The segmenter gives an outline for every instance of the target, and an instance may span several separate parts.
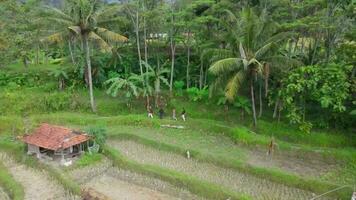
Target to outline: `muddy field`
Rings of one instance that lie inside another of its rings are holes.
[[[0,153],[0,159],[11,174],[17,182],[21,184],[24,188],[25,194],[25,200],[75,200],[76,198],[70,195],[56,182],[51,179],[45,172],[29,168],[12,160],[9,156],[3,153]]]
[[[248,194],[254,197],[254,199],[269,200],[284,199],[282,200],[309,199],[316,195],[310,192],[286,186],[263,179],[258,178],[250,175],[241,173],[235,170],[222,168],[211,164],[198,162],[192,159],[188,159],[182,156],[176,154],[159,151],[131,141],[110,141],[109,144],[123,153],[129,158],[142,163],[156,165],[174,170],[188,174],[210,182],[218,184],[231,189],[237,192]]]
[[[100,163],[82,168],[75,169],[67,173],[74,179],[74,180],[82,185],[82,187],[87,187],[94,188],[99,192],[104,194],[114,200],[174,200],[183,199],[202,200],[202,198],[196,196],[185,190],[177,188],[166,182],[145,176],[125,170],[121,170],[112,166],[112,164],[109,160],[105,159]]]

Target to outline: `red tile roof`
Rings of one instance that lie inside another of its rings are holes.
[[[89,140],[90,136],[82,132],[73,130],[65,127],[52,125],[46,123],[42,123],[40,127],[35,130],[33,134],[25,136],[23,140],[25,143],[56,151],[56,150],[68,148],[68,147],[82,143]]]

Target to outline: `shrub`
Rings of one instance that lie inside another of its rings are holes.
[[[86,132],[94,138],[94,142],[99,145],[102,146],[106,143],[107,135],[107,130],[105,126],[101,125],[96,125],[98,126],[93,126],[88,128],[86,131]]]
[[[190,100],[195,102],[205,100],[203,99],[208,99],[209,95],[209,92],[207,86],[202,89],[201,90],[195,87],[194,87],[187,89],[188,96]]]
[[[184,81],[176,81],[174,82],[175,94],[178,96],[183,96],[183,93]]]

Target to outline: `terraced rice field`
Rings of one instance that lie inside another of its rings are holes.
[[[174,170],[193,176],[197,177],[203,180],[221,185],[234,191],[250,195],[255,199],[262,200],[293,200],[297,199],[300,200],[312,198],[315,194],[310,192],[290,187],[252,176],[248,174],[241,173],[235,170],[222,168],[214,165],[213,164],[198,162],[193,159],[188,159],[182,156],[176,154],[164,152],[130,141],[110,141],[109,144],[121,152],[129,158],[140,163],[156,165]]]
[[[195,131],[191,131],[188,129],[182,130],[170,129],[167,135],[167,129],[162,128],[156,129],[140,127],[138,131],[138,127],[128,126],[120,126],[120,129],[112,128],[111,133],[126,133],[135,134],[148,139],[154,140],[173,145],[182,147],[186,149],[194,149],[206,154],[211,154],[224,156],[224,158],[234,160],[242,160],[256,167],[269,168],[277,169],[304,177],[312,177],[319,178],[329,172],[337,170],[339,166],[335,159],[330,158],[328,159],[321,156],[317,153],[307,156],[297,151],[295,153],[291,152],[275,151],[273,158],[266,156],[267,149],[262,149],[254,148],[252,149],[236,144],[228,138],[221,135],[208,134],[204,132]]]
[[[105,158],[101,163],[81,168],[75,169],[67,173],[83,187],[96,188],[94,189],[114,200],[132,200],[130,199],[139,200],[176,200],[180,199],[184,200],[188,199],[197,200],[202,200],[202,198],[196,196],[185,190],[177,188],[166,182],[156,179],[148,177],[135,173],[113,167],[111,162]]]
[[[14,161],[11,157],[3,153],[0,153],[0,159],[12,175],[17,182],[21,184],[24,188],[25,194],[25,200],[76,200],[79,198],[74,197],[66,192],[63,187],[56,182],[51,179],[44,171],[35,170],[27,167]]]
[[[3,189],[3,188],[0,187],[0,200],[10,200],[10,198],[7,194]]]

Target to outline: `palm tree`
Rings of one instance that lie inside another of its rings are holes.
[[[167,78],[164,76],[167,75],[170,71],[170,70],[166,68],[161,68],[159,60],[157,62],[157,66],[154,68],[150,65],[148,63],[144,62],[144,64],[147,68],[149,71],[145,73],[145,76],[147,76],[148,82],[146,85],[149,85],[149,82],[153,81],[152,82],[154,83],[155,99],[155,106],[158,107],[160,102],[159,101],[159,97],[161,90],[161,82],[165,84],[165,85],[169,87],[169,83]],[[166,63],[162,65],[164,66]]]
[[[54,69],[48,74],[51,76],[55,77],[58,81],[58,86],[59,90],[63,90],[65,86],[65,80],[68,79],[68,75],[67,75],[66,71],[65,71],[61,69]]]
[[[70,32],[81,41],[82,50],[85,54],[86,65],[86,69],[88,77],[88,81],[91,107],[94,113],[96,109],[93,93],[92,72],[90,53],[90,46],[89,41],[95,41],[103,51],[111,51],[111,47],[108,42],[122,42],[127,40],[127,38],[119,34],[102,27],[102,25],[105,25],[109,22],[115,21],[115,16],[117,9],[116,7],[109,7],[102,6],[99,2],[101,1],[83,0],[66,0],[68,10],[60,10],[49,6],[45,11],[46,19],[55,23],[62,28],[62,31],[52,34],[51,37],[56,38],[62,38]]]
[[[270,20],[265,12],[262,12],[260,16],[255,15],[252,9],[248,8],[241,11],[240,17],[236,17],[232,12],[226,10],[228,17],[225,24],[227,28],[228,33],[226,37],[229,41],[229,49],[215,49],[217,62],[216,60],[209,69],[210,72],[217,77],[213,87],[225,86],[225,95],[232,103],[243,83],[248,81],[250,89],[254,126],[257,125],[254,84],[259,79],[266,79],[265,83],[268,83],[269,70],[269,66],[273,66],[275,67],[286,62],[287,58],[277,54],[278,46],[281,42],[291,34],[285,32],[277,33],[277,24]],[[266,94],[268,89],[267,84],[265,84]],[[263,98],[261,94],[259,98]]]
[[[137,86],[142,83],[142,77],[139,75],[131,73],[123,77],[118,76],[110,79],[103,83],[110,86],[107,91],[107,95],[108,93],[114,97],[118,96],[118,91],[123,91],[126,99],[127,99],[127,106],[130,107],[132,97],[138,97],[139,93],[138,90],[141,89]]]

